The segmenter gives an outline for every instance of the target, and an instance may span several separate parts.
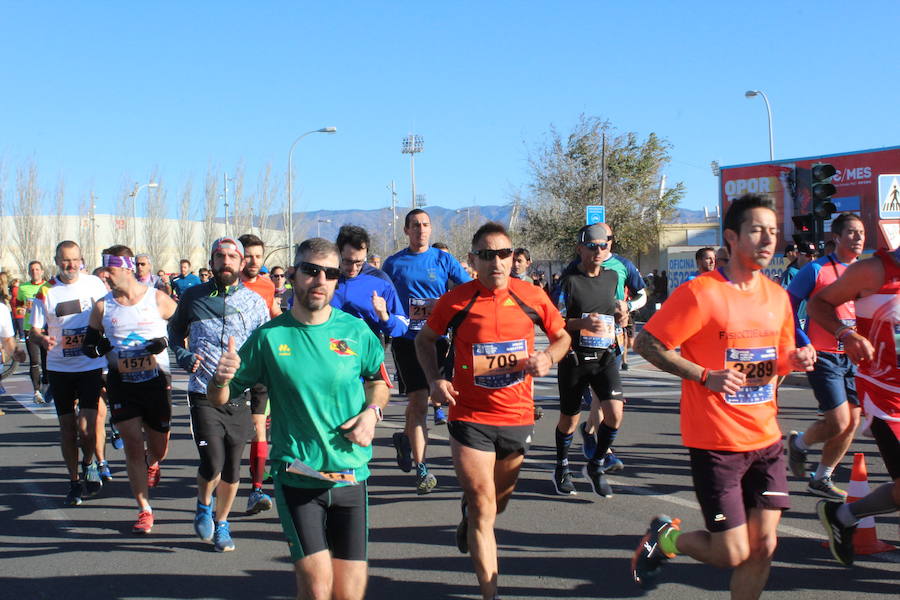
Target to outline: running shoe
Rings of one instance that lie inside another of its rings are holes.
[[[807,488],[810,493],[823,498],[839,502],[844,502],[847,497],[847,492],[837,487],[830,476],[819,479],[815,478],[810,478]]]
[[[112,476],[107,461],[104,460],[99,462],[97,466],[99,475],[103,482],[108,482],[112,480]]]
[[[436,477],[432,473],[426,471],[426,472],[417,474],[416,489],[418,495],[424,495],[429,493],[436,487],[437,481]]]
[[[229,524],[227,521],[221,521],[216,524],[213,540],[215,549],[218,552],[227,552],[235,550],[235,545],[231,536]]]
[[[154,524],[154,517],[152,512],[148,511],[140,511],[137,520],[133,526],[132,532],[136,534],[149,534],[151,531]]]
[[[633,580],[644,589],[648,590],[657,587],[658,577],[664,564],[675,555],[666,555],[659,545],[660,536],[670,529],[679,529],[680,520],[663,515],[658,515],[652,521],[649,527],[636,549],[632,558],[631,565]]]
[[[45,404],[45,400],[43,394],[39,391],[35,391],[33,397],[33,402],[36,404]]]
[[[533,410],[534,421],[535,420],[536,421],[540,420],[543,416],[544,410],[543,412],[543,408],[539,406],[535,406]]]
[[[270,496],[262,492],[261,489],[254,489],[248,497],[247,512],[248,515],[253,515],[272,509],[272,501]]]
[[[614,452],[610,451],[604,457],[602,467],[603,473],[608,473],[620,471],[624,470],[624,463],[618,458]]]
[[[155,488],[159,484],[161,476],[161,469],[158,462],[152,465],[148,465],[147,470],[147,482],[148,488]]]
[[[572,478],[572,474],[567,466],[557,465],[554,470],[552,479],[555,490],[558,495],[576,495],[576,490]]]
[[[589,482],[594,492],[604,498],[609,498],[613,496],[613,491],[601,468],[596,466],[591,463],[587,463],[582,469],[582,474]]]
[[[788,447],[787,451],[789,467],[794,476],[801,479],[806,477],[807,452],[796,447],[795,443],[800,434],[796,431],[791,431],[788,438]]]
[[[88,497],[96,495],[102,488],[103,484],[96,462],[93,461],[87,465],[82,465],[83,477],[85,484],[85,492]]]
[[[462,517],[456,531],[456,541],[457,547],[461,553],[466,554],[469,552],[467,535],[468,533],[467,505],[465,498],[463,496],[461,503],[461,511]]]
[[[407,435],[400,430],[392,435],[392,441],[396,451],[396,457],[399,468],[404,472],[409,472],[413,469],[413,464],[410,441]]]
[[[629,366],[628,363],[624,362],[622,362],[620,366],[620,371],[627,371],[629,370]]]
[[[825,500],[820,500],[816,508],[819,519],[828,535],[830,551],[836,560],[845,566],[852,566],[854,558],[853,536],[857,526],[844,526],[839,520],[836,514],[842,503]]]
[[[434,425],[445,425],[447,422],[447,417],[445,412],[442,407],[436,406],[434,408]]]
[[[579,426],[579,430],[582,440],[582,451],[585,458],[589,460],[592,459],[597,448],[597,441],[595,435],[587,432],[587,423],[583,423]]]
[[[200,539],[207,542],[213,540],[215,529],[215,523],[213,519],[213,508],[212,503],[207,506],[202,504],[198,501],[193,524],[195,532]]]
[[[70,481],[70,489],[65,499],[65,504],[71,506],[77,506],[81,504],[83,500],[82,498],[83,492],[83,485],[81,481]]]
[[[114,448],[120,450],[124,448],[124,442],[122,439],[119,431],[115,424],[110,423],[111,437],[111,443]]]

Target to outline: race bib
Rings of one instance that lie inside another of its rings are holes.
[[[138,383],[148,381],[157,377],[159,373],[155,355],[148,353],[144,348],[138,349],[120,349],[118,352],[118,369],[123,382],[134,383]]]
[[[856,324],[856,319],[841,319],[840,321],[842,325],[851,327],[855,328]],[[837,345],[836,347],[838,351],[844,351],[844,345],[842,340],[837,340]]]
[[[584,329],[580,330],[580,346],[584,348],[599,349],[607,349],[612,345],[616,337],[616,329],[614,319],[611,315],[600,315],[601,324],[603,328],[602,333],[593,332]],[[587,318],[590,313],[583,313],[581,318]]]
[[[475,385],[483,388],[496,389],[508,387],[523,381],[525,364],[528,358],[527,340],[521,339],[511,341],[473,344],[473,372]]]
[[[421,330],[424,324],[431,314],[434,306],[437,301],[437,298],[409,298],[409,316],[410,322],[409,329],[414,330]]]
[[[725,367],[745,373],[746,379],[745,383],[736,394],[725,395],[725,401],[730,404],[741,405],[761,404],[774,400],[777,354],[775,347],[764,348],[726,348]]]
[[[82,356],[81,348],[87,331],[87,327],[80,328],[62,329],[62,351],[64,357],[71,357]]]

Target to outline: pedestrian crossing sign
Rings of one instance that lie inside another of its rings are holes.
[[[886,175],[879,175],[878,179],[879,217],[882,219],[895,219],[900,218],[900,174],[890,174]]]

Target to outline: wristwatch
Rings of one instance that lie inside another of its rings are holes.
[[[383,411],[380,406],[373,404],[369,404],[368,408],[376,412],[377,423],[383,421],[384,417]]]

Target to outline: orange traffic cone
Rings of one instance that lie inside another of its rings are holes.
[[[870,516],[860,520],[853,538],[854,552],[858,555],[866,555],[895,550],[896,547],[878,539],[875,524],[874,517]],[[853,466],[848,491],[847,503],[851,503],[865,497],[869,492],[867,470],[864,453],[855,453]]]

